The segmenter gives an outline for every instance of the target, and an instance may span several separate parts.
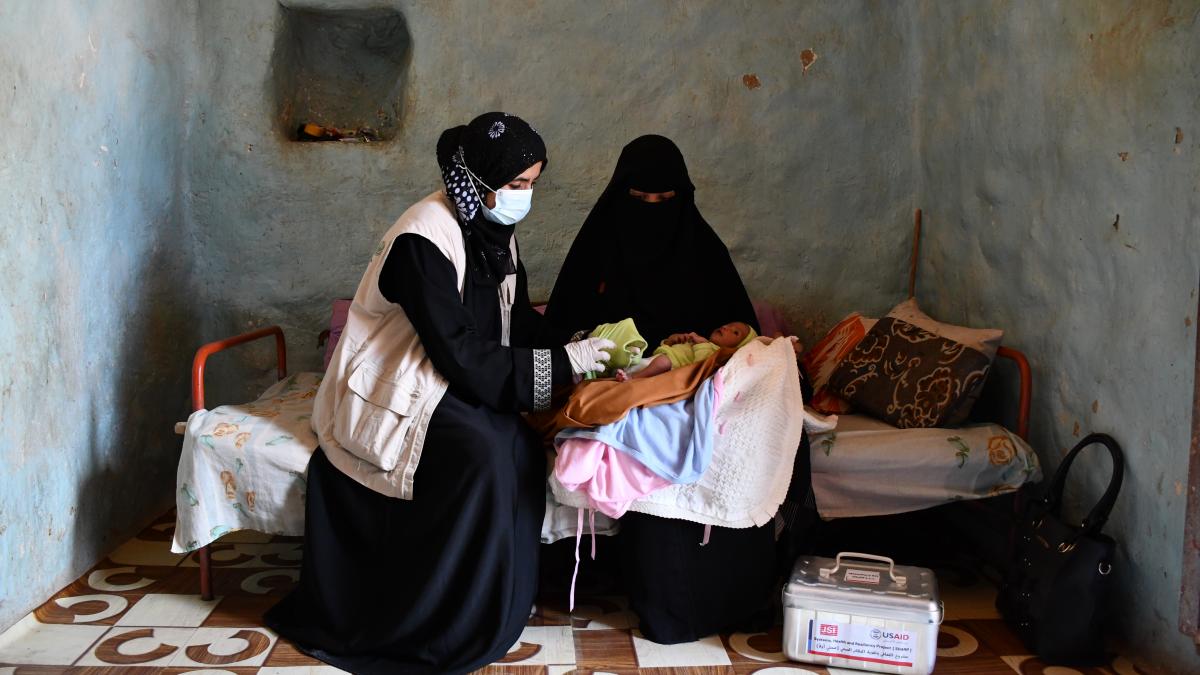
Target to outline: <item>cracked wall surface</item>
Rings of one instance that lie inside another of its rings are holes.
[[[758,3],[753,10],[721,2],[669,2],[622,5],[579,3],[493,6],[483,2],[384,3],[402,12],[413,40],[400,123],[391,140],[381,144],[292,143],[275,132],[273,101],[264,89],[281,12],[276,4],[210,1],[199,7],[199,90],[207,93],[193,110],[190,208],[200,237],[208,295],[216,300],[208,337],[263,323],[282,323],[292,341],[297,364],[319,364],[314,335],[327,323],[331,299],[351,296],[379,237],[409,205],[441,185],[433,151],[440,131],[488,110],[504,110],[527,118],[546,138],[550,163],[535,192],[532,213],[517,228],[534,298],[546,299],[570,243],[610,177],[622,145],[644,133],[663,133],[678,142],[689,164],[701,210],[729,247],[753,296],[779,302],[804,334],[811,337],[854,307],[882,312],[903,294],[915,169],[911,159],[914,68],[907,10],[887,3]],[[325,10],[364,7],[367,3],[291,1],[289,7]]]
[[[917,19],[921,85],[918,116],[919,200],[925,211],[925,250],[918,296],[928,310],[942,320],[1006,328],[1005,342],[1029,355],[1034,373],[1032,440],[1047,467],[1052,467],[1089,431],[1108,431],[1123,447],[1126,458],[1124,486],[1106,531],[1118,541],[1115,627],[1118,636],[1146,662],[1172,673],[1200,671],[1195,645],[1177,630],[1194,364],[1200,220],[1200,7],[1195,2],[921,3]],[[1102,448],[1076,462],[1070,477],[1065,514],[1081,520],[1106,488],[1111,466]]]
[[[185,413],[189,355],[201,342],[274,322],[288,331],[293,371],[319,367],[315,336],[327,324],[330,300],[351,295],[379,236],[408,205],[439,186],[433,151],[440,130],[496,108],[527,117],[546,137],[551,164],[518,231],[534,297],[547,296],[567,248],[609,177],[622,144],[645,132],[674,138],[688,159],[701,210],[726,242],[753,297],[777,303],[806,342],[852,310],[879,316],[905,296],[913,207],[926,213],[918,295],[925,308],[940,320],[1006,328],[1008,343],[1028,353],[1035,369],[1034,443],[1049,468],[1083,432],[1108,429],[1125,445],[1130,471],[1110,529],[1121,543],[1119,631],[1136,649],[1165,664],[1191,667],[1196,653],[1175,630],[1196,307],[1200,40],[1195,2],[790,2],[520,3],[285,0],[290,11],[393,10],[402,15],[411,40],[401,88],[385,91],[391,138],[382,144],[295,143],[283,127],[272,57],[286,9],[272,1],[6,3],[0,7],[0,92],[13,132],[0,136],[0,172],[15,196],[0,203],[3,279],[0,455],[12,474],[0,479],[0,625],[10,623],[134,527],[145,507],[170,502],[176,444],[167,425]],[[214,402],[246,398],[271,380],[273,364],[265,345],[213,362]],[[1099,494],[1108,467],[1099,459],[1080,466],[1067,509],[1076,515]]]
[[[187,415],[187,371],[200,301],[190,284],[190,267],[197,254],[188,235],[184,210],[187,84],[194,2],[43,2],[0,3],[0,105],[6,126],[0,140],[0,332],[0,600],[0,627],[7,627],[137,531],[171,503],[179,445],[171,424]]]

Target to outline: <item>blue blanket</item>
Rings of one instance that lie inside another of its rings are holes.
[[[644,408],[633,408],[622,420],[590,429],[566,429],[556,435],[556,446],[571,438],[583,438],[598,441],[632,456],[656,474],[673,483],[684,484],[696,482],[708,467],[713,451],[713,418],[717,397],[713,378],[709,378],[697,391],[692,399]]]

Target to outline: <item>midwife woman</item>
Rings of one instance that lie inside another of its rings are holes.
[[[534,185],[548,161],[542,139],[525,121],[504,113],[489,113],[442,133],[436,149],[444,187],[411,206],[383,237],[359,284],[347,323],[315,402],[313,424],[321,443],[309,467],[303,565],[298,587],[268,614],[268,625],[317,659],[356,673],[463,673],[503,657],[520,634],[533,604],[537,584],[539,531],[544,507],[545,461],[539,441],[518,414],[548,407],[553,387],[571,383],[572,375],[602,369],[610,341],[586,340],[559,347],[547,341],[542,318],[531,308],[513,227],[529,211]]]

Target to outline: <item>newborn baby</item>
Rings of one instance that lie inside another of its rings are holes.
[[[676,334],[665,339],[653,353],[653,357],[644,368],[631,375],[622,370],[618,370],[615,375],[617,380],[623,382],[629,379],[651,377],[677,368],[704,360],[724,348],[737,349],[747,344],[758,336],[753,328],[744,322],[732,322],[718,328],[706,339],[694,332]]]

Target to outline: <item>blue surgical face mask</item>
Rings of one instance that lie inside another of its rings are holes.
[[[496,205],[494,209],[489,209],[485,203],[481,203],[483,214],[485,218],[493,222],[505,225],[514,225],[525,217],[531,209],[533,189],[519,190],[500,189],[494,192],[496,199]]]
[[[493,209],[489,209],[483,196],[476,191],[484,217],[493,222],[504,225],[514,225],[525,217],[531,208],[532,198],[532,189],[526,190],[493,190],[468,168],[459,148],[459,158],[464,168],[469,175],[489,190],[495,193],[497,206]],[[474,182],[471,180],[471,186],[474,191]]]

